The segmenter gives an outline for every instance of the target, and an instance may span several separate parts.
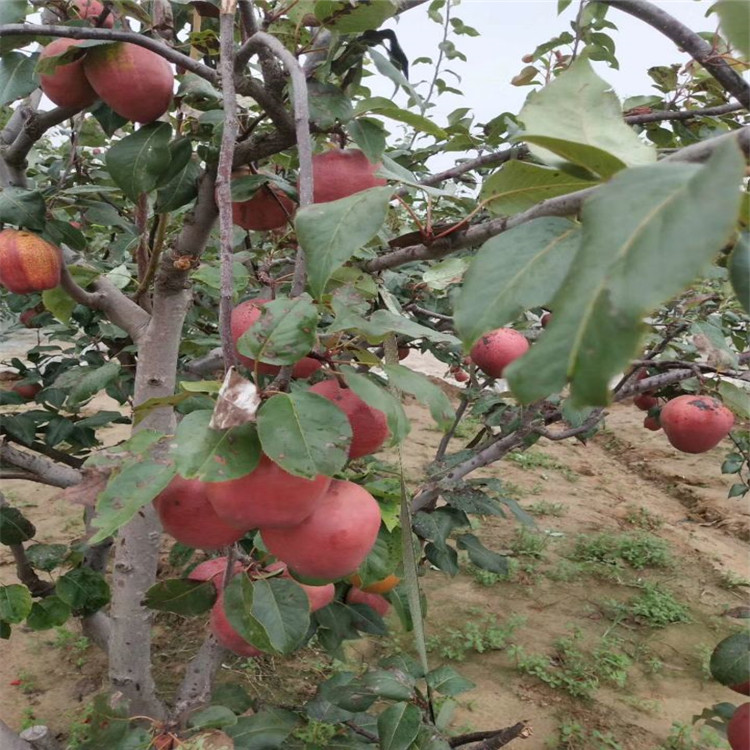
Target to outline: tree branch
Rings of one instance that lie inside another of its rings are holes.
[[[733,96],[746,108],[750,108],[750,85],[701,37],[664,10],[646,0],[594,0],[600,3],[612,6],[641,20],[661,32],[687,53],[718,81],[725,90]]]
[[[57,463],[43,456],[32,454],[26,451],[17,449],[4,440],[0,440],[0,465],[8,464],[34,475],[37,481],[49,485],[64,488],[72,486],[79,483],[81,479],[81,472],[71,467]]]
[[[169,47],[161,41],[133,32],[114,29],[68,26],[20,24],[8,24],[0,27],[0,38],[4,36],[30,36],[35,37],[44,36],[63,37],[75,39],[114,41],[136,44],[160,55],[170,62],[185,69],[218,86],[218,72],[200,62]]]
[[[216,196],[218,204],[220,231],[220,288],[219,323],[225,369],[236,365],[235,347],[231,332],[231,315],[233,304],[234,285],[233,262],[233,217],[231,191],[231,180],[232,166],[238,131],[237,106],[234,79],[234,23],[236,4],[233,0],[223,0],[220,16],[220,69],[224,116],[224,120],[216,182]]]
[[[173,714],[176,722],[182,725],[192,711],[209,701],[211,697],[214,676],[226,651],[210,633],[203,642],[198,652],[188,664],[180,687],[177,693],[176,702]]]
[[[110,321],[127,332],[135,343],[139,341],[147,328],[150,318],[149,314],[129,298],[110,281],[104,276],[97,277],[92,284],[96,291],[88,292],[78,285],[71,275],[67,266],[63,266],[61,278],[61,287],[78,303],[103,312]]]
[[[596,186],[561,196],[545,200],[525,211],[509,217],[503,217],[475,225],[430,243],[410,246],[387,253],[365,264],[365,271],[376,272],[421,260],[441,258],[457,250],[481,245],[490,238],[537,218],[548,216],[567,216],[577,214],[581,209],[584,201],[593,195],[601,186]],[[706,160],[714,151],[728,140],[735,140],[746,155],[750,149],[750,126],[745,126],[739,130],[686,147],[665,158],[661,161],[678,161],[701,162]]]
[[[448,743],[451,748],[460,747],[475,742],[480,742],[481,744],[475,746],[472,750],[493,750],[507,744],[513,740],[522,737],[527,737],[531,734],[527,721],[522,721],[510,727],[500,730],[480,731],[456,736],[449,739]],[[485,742],[500,742],[501,744],[486,745]]]
[[[25,741],[6,724],[0,718],[0,746],[5,750],[33,750],[32,746],[27,742]]]
[[[674,120],[687,120],[699,117],[706,117],[719,116],[740,111],[744,109],[743,105],[736,103],[730,103],[718,106],[699,109],[668,111],[652,111],[641,114],[627,115],[623,118],[627,124],[642,124],[652,122]]]

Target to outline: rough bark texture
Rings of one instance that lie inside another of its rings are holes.
[[[116,540],[109,644],[110,676],[112,687],[120,691],[129,702],[132,713],[163,717],[164,709],[156,695],[151,669],[151,612],[141,604],[145,593],[155,580],[161,527],[153,507],[149,504],[121,529]],[[174,392],[176,380],[176,365],[183,322],[190,303],[190,295],[186,289],[171,290],[161,287],[154,298],[152,320],[141,342],[136,374],[134,404],[139,405],[151,398],[168,396]],[[164,407],[150,411],[135,429],[153,429],[168,433],[174,432],[175,421],[172,409]]]

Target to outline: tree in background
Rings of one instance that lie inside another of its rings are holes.
[[[34,542],[35,529],[16,507],[0,506],[0,538],[16,558],[20,583],[0,588],[0,636],[11,639],[14,626],[49,629],[74,617],[107,655],[114,702],[99,702],[86,747],[169,747],[208,726],[222,727],[241,747],[499,747],[529,730],[515,717],[483,734],[452,737],[435,709],[437,701],[472,687],[448,666],[429,668],[424,647],[418,569],[426,563],[454,575],[460,549],[478,566],[503,573],[508,561],[466,530],[471,514],[523,514],[496,480],[470,478],[472,473],[544,438],[586,440],[601,426],[607,404],[637,396],[648,424],[682,451],[708,451],[746,417],[750,248],[746,183],[750,87],[742,77],[750,52],[748,4],[721,0],[709,20],[720,30],[697,34],[644,0],[581,1],[569,28],[525,57],[513,84],[533,89],[521,111],[476,124],[468,107],[455,110],[442,123],[430,117],[436,97],[455,90],[447,77],[464,35],[477,35],[445,0],[234,0],[74,2],[9,0],[0,5],[0,92],[5,122],[0,137],[0,279],[9,312],[46,334],[15,366],[20,380],[3,396],[1,475],[65,488],[65,496],[86,506],[87,540],[72,546]],[[336,672],[305,707],[269,707],[239,718],[225,705],[205,709],[225,646],[242,654],[289,654],[313,640],[336,656],[347,638],[384,633],[385,594],[414,635],[417,661],[400,656],[358,675]],[[654,26],[692,56],[691,63],[648,70],[656,92],[620,103],[590,61],[618,67],[613,36],[618,11]],[[210,619],[210,629],[174,696],[158,696],[152,673],[151,622],[154,609]],[[399,454],[410,438],[399,394],[408,392],[427,405],[444,435],[430,471],[415,488],[370,455],[388,441]],[[445,30],[429,81],[415,82],[408,40],[379,27],[400,13],[422,13]],[[409,348],[432,352],[466,385],[455,411],[439,386],[398,362]],[[748,491],[749,436],[737,429],[723,470],[737,475],[730,494],[741,498]],[[369,77],[385,77],[409,96],[406,108],[371,92]],[[169,565],[184,576],[156,581],[162,543],[159,518],[172,537]],[[102,450],[100,429],[131,422],[132,438]],[[456,429],[468,415],[481,419],[481,429],[465,448],[455,448]],[[81,411],[102,391],[120,403],[123,411]],[[430,157],[454,152],[456,166],[432,175]],[[360,535],[350,550],[327,542],[336,531]],[[308,744],[294,730],[326,725]],[[194,547],[213,551],[201,573]],[[10,747],[28,747],[0,723]]]

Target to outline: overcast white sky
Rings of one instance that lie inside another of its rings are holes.
[[[463,78],[455,87],[464,91],[465,96],[444,95],[437,99],[438,106],[428,114],[437,124],[444,124],[446,115],[456,108],[466,106],[474,111],[477,122],[484,122],[504,111],[518,113],[531,87],[511,86],[510,81],[524,66],[521,57],[564,30],[570,30],[570,22],[577,12],[578,2],[574,1],[560,17],[556,14],[557,0],[463,0],[451,13],[480,32],[479,37],[451,36],[457,48],[467,56],[467,62],[448,60],[444,64]],[[612,70],[603,63],[596,64],[598,73],[613,86],[621,99],[634,95],[655,93],[646,72],[649,67],[688,61],[689,56],[678,51],[675,45],[652,27],[612,7],[606,17],[619,28],[607,31],[615,41],[620,70]],[[408,11],[385,26],[395,30],[410,62],[423,56],[437,60],[438,45],[442,38],[442,28],[427,17],[427,4]],[[696,31],[716,31],[717,15],[704,16],[712,0],[669,0],[655,3]],[[409,75],[412,83],[431,79],[434,67],[424,64],[414,65]],[[390,81],[377,85],[378,95],[391,96],[394,88]],[[402,105],[406,99],[402,91],[395,99]],[[444,75],[445,81],[452,85],[454,80],[450,75]],[[368,85],[374,86],[375,78],[369,78]],[[418,90],[425,96],[426,86]]]

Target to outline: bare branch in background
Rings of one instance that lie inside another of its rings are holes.
[[[78,484],[81,479],[81,472],[72,467],[57,463],[44,456],[15,448],[6,441],[1,441],[0,446],[0,464],[12,466],[34,475],[35,481],[52,486],[64,488]]]
[[[707,41],[661,8],[645,0],[596,0],[594,1],[614,7],[639,19],[661,32],[706,69],[721,85],[729,93],[746,108],[750,108],[750,85],[716,51]]]
[[[364,268],[371,273],[421,260],[441,258],[457,250],[479,246],[490,238],[540,217],[553,216],[569,216],[579,213],[585,200],[592,196],[600,187],[596,186],[557,197],[545,200],[525,211],[509,217],[503,217],[478,224],[430,243],[410,246],[387,253],[365,264]],[[718,148],[728,140],[735,140],[747,156],[750,149],[750,125],[737,130],[684,148],[667,157],[662,161],[678,161],[703,162]]]
[[[670,111],[652,111],[641,114],[628,115],[624,117],[625,122],[629,124],[643,124],[651,122],[677,120],[681,121],[703,117],[711,117],[734,113],[746,109],[743,105],[736,103],[729,103],[720,106],[697,109]]]

